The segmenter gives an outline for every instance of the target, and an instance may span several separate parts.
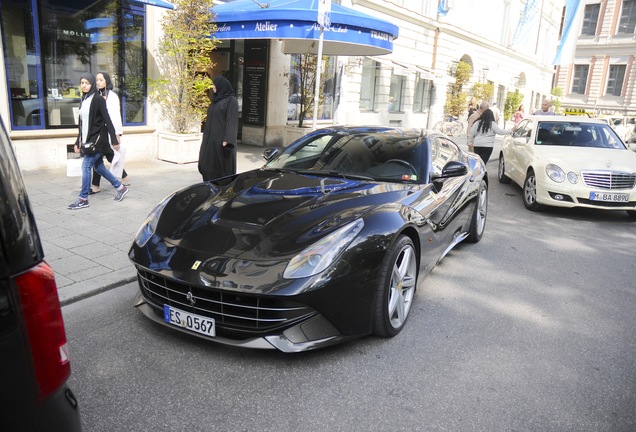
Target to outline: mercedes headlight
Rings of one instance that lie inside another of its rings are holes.
[[[365,225],[363,219],[358,219],[333,232],[305,249],[293,258],[287,266],[282,277],[289,279],[303,278],[315,275],[321,272],[334,262],[359,233]]]
[[[548,164],[545,169],[546,171],[547,176],[552,180],[558,183],[562,183],[565,180],[566,176],[563,170],[558,166],[554,164]]]

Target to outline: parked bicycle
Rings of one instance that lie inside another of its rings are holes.
[[[442,121],[437,122],[433,127],[434,130],[439,131],[447,135],[452,136],[458,136],[464,131],[464,127],[463,123],[459,121],[456,117],[452,116],[448,116]]]

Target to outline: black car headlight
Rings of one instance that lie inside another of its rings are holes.
[[[137,246],[141,247],[145,246],[148,241],[154,234],[156,230],[157,224],[160,216],[167,204],[174,195],[175,194],[171,194],[160,202],[148,215],[140,228],[134,238],[134,242]]]
[[[303,278],[315,275],[321,272],[333,263],[360,232],[364,226],[364,220],[358,219],[333,232],[305,249],[293,258],[287,266],[282,277],[289,279]]]

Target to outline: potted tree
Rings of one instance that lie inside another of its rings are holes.
[[[213,0],[175,0],[176,10],[166,11],[161,21],[162,34],[156,52],[156,63],[160,72],[160,79],[149,80],[150,88],[149,96],[150,100],[157,103],[160,116],[169,127],[169,131],[158,131],[158,139],[157,157],[162,160],[178,163],[197,162],[201,140],[201,125],[205,118],[207,108],[210,102],[208,94],[212,87],[212,80],[205,72],[213,67],[210,55],[216,46],[212,36],[216,29],[212,13]]]

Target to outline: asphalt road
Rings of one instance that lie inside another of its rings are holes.
[[[519,187],[499,184],[492,176],[489,215],[485,234],[480,244],[461,244],[438,265],[427,279],[421,281],[406,329],[394,339],[365,338],[314,352],[291,354],[226,347],[175,332],[150,322],[131,306],[137,285],[130,284],[63,307],[73,371],[70,383],[78,398],[85,431],[556,431],[636,431],[636,291],[635,274],[636,224],[623,213],[551,210],[535,214],[524,209]],[[491,161],[488,168],[494,173],[497,165]]]

